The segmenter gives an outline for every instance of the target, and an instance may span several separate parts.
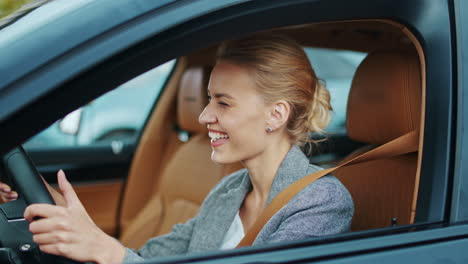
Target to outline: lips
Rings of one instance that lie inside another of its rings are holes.
[[[229,137],[226,133],[220,131],[212,130],[210,129],[208,134],[211,139],[211,144],[213,147],[217,147],[222,145],[228,141]]]

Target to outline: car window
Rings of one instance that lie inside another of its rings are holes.
[[[109,142],[117,140],[128,142],[134,142],[139,134],[152,107],[172,69],[174,65],[174,61],[170,61],[151,70],[121,85],[113,90],[69,114],[29,140],[24,144],[24,148],[61,147],[87,146],[103,142]]]
[[[328,133],[335,134],[346,134],[346,129],[345,125],[346,117],[346,109],[349,92],[354,74],[357,68],[364,58],[366,57],[367,53],[363,52],[350,51],[346,50],[339,50],[320,48],[314,48],[306,47],[305,51],[319,79],[321,79],[330,93],[333,110],[332,118],[326,130]]]

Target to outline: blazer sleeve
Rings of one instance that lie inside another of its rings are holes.
[[[198,215],[183,224],[177,224],[173,227],[171,232],[165,235],[159,236],[151,239],[137,251],[127,248],[125,257],[123,263],[132,263],[140,261],[149,258],[187,253],[189,245],[192,235],[195,224],[198,219]]]
[[[269,229],[271,230],[266,230],[269,234],[262,242],[267,243],[307,239],[308,238],[341,233],[348,231],[350,227],[354,211],[354,207],[352,199],[349,193],[342,184],[332,176],[327,180],[319,180],[315,183],[311,184],[302,191],[278,213],[281,213],[275,217],[278,222],[276,225],[264,226]]]

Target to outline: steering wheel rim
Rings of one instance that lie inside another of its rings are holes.
[[[14,185],[15,189],[22,195],[27,205],[35,203],[43,203],[55,205],[54,201],[35,166],[27,154],[21,146],[19,146],[8,153],[4,156],[3,161],[8,175],[7,175]]]
[[[20,146],[4,155],[2,159],[7,178],[13,183],[15,188],[19,194],[21,199],[28,205],[36,203],[42,203],[56,205],[34,164],[21,146]],[[37,261],[41,259],[40,263],[69,264],[80,264],[81,262],[74,261],[63,257],[41,253],[41,258],[32,258]],[[29,243],[33,243],[31,234],[26,226],[26,230],[20,230],[27,232],[29,237],[24,237]],[[7,249],[8,250],[13,251],[13,249]],[[26,233],[20,232],[24,235]]]

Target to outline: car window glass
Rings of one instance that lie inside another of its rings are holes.
[[[326,130],[328,133],[337,134],[345,134],[346,132],[345,124],[346,116],[346,108],[348,96],[354,74],[357,68],[367,54],[363,52],[350,51],[346,50],[339,50],[320,48],[314,48],[306,47],[305,51],[313,67],[318,78],[324,82],[326,87],[330,93],[331,99],[331,104],[333,108],[333,112],[331,120]]]
[[[172,69],[174,65],[174,61],[170,61],[151,70],[123,84],[111,91],[82,107],[69,114],[29,140],[24,144],[24,148],[61,147],[85,146],[104,142],[110,142],[116,140],[131,142],[135,141],[141,130],[149,113],[152,109],[153,105]]]

